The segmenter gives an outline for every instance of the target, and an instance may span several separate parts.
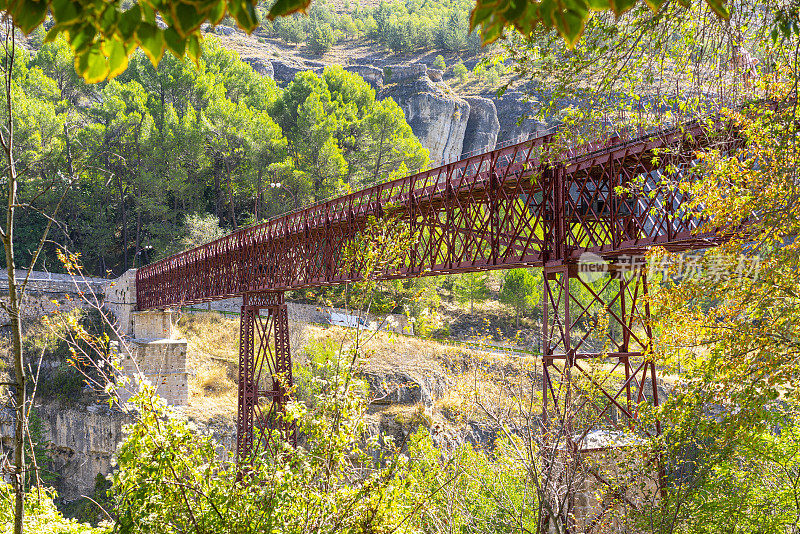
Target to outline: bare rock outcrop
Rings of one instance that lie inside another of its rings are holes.
[[[305,65],[295,61],[282,59],[280,60],[275,60],[271,61],[274,74],[274,79],[278,82],[282,82],[287,83],[293,81],[297,73],[303,71],[311,69]]]
[[[381,90],[384,85],[384,71],[377,67],[369,65],[349,65],[344,67],[345,70],[359,75],[377,91]]]
[[[493,150],[496,144],[500,128],[497,112],[495,105],[490,99],[474,96],[464,98],[471,108],[466,128],[461,157]]]
[[[547,129],[547,125],[530,117],[538,111],[535,103],[528,101],[526,94],[518,91],[508,91],[501,96],[493,99],[496,107],[500,128],[497,140],[498,143],[505,143],[513,141],[522,141]]]
[[[444,71],[440,69],[428,68],[427,72],[430,79],[435,82],[439,82],[443,81],[443,77]]]
[[[408,123],[419,140],[429,151],[432,165],[436,165],[457,159],[461,154],[470,111],[470,106],[467,101],[453,93],[449,86],[442,82],[434,82],[428,77],[426,65],[419,64],[406,67],[395,67],[386,70],[391,74],[383,79],[387,85],[380,93],[379,98],[392,97],[403,110]]]
[[[247,63],[252,67],[254,71],[262,76],[268,77],[274,79],[275,75],[274,69],[272,63],[268,59],[257,57],[243,57],[243,61]]]
[[[58,473],[59,479],[56,485],[60,497],[70,501],[84,495],[91,495],[97,475],[107,475],[112,470],[112,459],[123,436],[123,426],[131,420],[126,415],[103,404],[66,406],[56,402],[46,402],[36,408],[43,424],[43,441],[52,470]]]
[[[365,372],[364,377],[369,385],[374,405],[388,405],[395,404],[410,405],[421,403],[427,407],[432,406],[436,400],[444,396],[448,388],[448,382],[446,376],[433,372],[413,372],[406,370],[397,370],[389,372]]]

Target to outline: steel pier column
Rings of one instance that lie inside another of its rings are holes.
[[[542,374],[542,440],[556,455],[545,459],[544,474],[554,498],[565,503],[563,519],[568,533],[580,531],[576,519],[585,516],[586,510],[578,512],[575,491],[582,487],[588,476],[584,469],[585,454],[598,453],[635,443],[642,437],[655,436],[660,433],[659,423],[645,425],[639,416],[643,403],[659,404],[655,365],[652,356],[652,333],[645,275],[642,269],[623,263],[611,262],[606,273],[595,280],[579,275],[576,264],[556,264],[544,267],[543,277]],[[663,473],[656,451],[652,458],[643,464],[644,469],[654,473],[658,485],[663,489]],[[626,488],[631,482],[616,482]]]
[[[239,369],[237,433],[237,462],[242,466],[251,463],[254,456],[273,450],[277,439],[287,440],[295,444],[295,429],[284,420],[285,406],[288,401],[292,385],[292,369],[290,353],[287,309],[282,292],[244,293],[241,311]]]

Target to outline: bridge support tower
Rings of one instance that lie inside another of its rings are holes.
[[[256,292],[244,294],[241,310],[237,428],[237,460],[240,466],[250,464],[255,456],[280,446],[279,441],[295,442],[295,428],[284,419],[286,406],[292,387],[292,366],[290,352],[288,318],[283,292]]]
[[[579,532],[593,520],[598,521],[612,508],[614,499],[593,502],[603,485],[612,492],[624,491],[621,498],[629,503],[644,495],[626,495],[628,489],[645,479],[652,481],[647,490],[653,492],[662,487],[663,476],[657,451],[631,469],[632,463],[623,461],[624,451],[648,436],[658,435],[661,429],[657,420],[646,424],[639,415],[644,403],[659,404],[656,370],[651,354],[652,342],[647,282],[644,270],[628,261],[612,262],[606,272],[582,273],[578,264],[562,264],[543,267],[542,412],[543,445],[553,453],[545,461],[543,473],[551,498],[564,504],[563,520],[569,532]],[[615,470],[617,479],[611,481],[608,473]],[[563,494],[566,487],[573,494]],[[575,518],[581,518],[582,528]]]

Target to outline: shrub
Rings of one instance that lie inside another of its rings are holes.
[[[314,25],[310,33],[308,43],[313,53],[321,55],[330,50],[335,42],[335,36],[332,27],[326,23]]]
[[[461,82],[465,82],[467,80],[468,72],[467,68],[465,67],[463,63],[460,62],[453,67],[453,73]]]
[[[440,44],[445,49],[454,52],[460,52],[465,47],[469,30],[469,26],[467,17],[465,13],[457,12],[453,12],[449,17],[443,26],[440,32]]]
[[[353,38],[357,36],[359,32],[359,30],[356,24],[351,15],[347,14],[340,16],[337,23],[337,29],[341,31],[343,35],[347,38]]]
[[[289,16],[287,17],[278,17],[273,23],[276,36],[288,43],[302,43],[305,33],[301,19],[297,16]]]
[[[478,31],[476,30],[468,34],[465,45],[466,45],[466,51],[471,55],[477,55],[480,51],[483,45],[481,37]]]
[[[435,59],[432,64],[432,67],[443,71],[446,70],[446,64],[444,59],[442,55],[437,55]]]
[[[77,534],[103,534],[112,532],[112,525],[104,524],[99,527],[95,528],[72,519],[65,518],[58,510],[54,502],[56,492],[48,488],[32,489],[25,497],[24,524],[24,532],[38,533]],[[0,532],[11,532],[13,523],[13,506],[7,505],[13,501],[14,497],[10,484],[0,483],[0,502],[5,503],[0,508]]]

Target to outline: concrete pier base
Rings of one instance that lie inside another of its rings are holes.
[[[158,310],[136,311],[135,269],[131,269],[107,287],[105,305],[116,317],[118,334],[120,338],[120,358],[123,376],[129,378],[128,382],[119,392],[122,401],[127,401],[137,390],[135,378],[140,374],[155,387],[158,394],[170,405],[179,406],[188,404],[188,370],[186,366],[187,340],[179,338],[175,323],[179,314],[172,310]]]

